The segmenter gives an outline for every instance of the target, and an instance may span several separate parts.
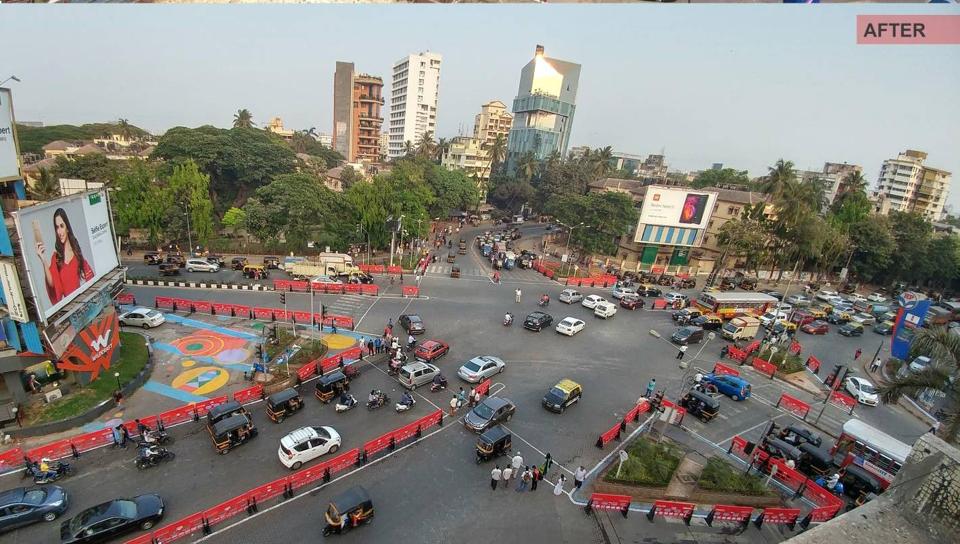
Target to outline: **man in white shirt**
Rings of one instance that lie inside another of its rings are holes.
[[[519,470],[523,463],[523,459],[521,454],[518,451],[515,456],[512,457],[511,462],[512,468],[514,473],[519,473]]]
[[[495,491],[501,478],[502,472],[498,464],[491,472],[491,488]]]

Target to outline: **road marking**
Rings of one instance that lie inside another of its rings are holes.
[[[367,309],[360,318],[356,321],[355,326],[355,330],[363,320],[376,303],[380,300],[378,296],[374,301]]]
[[[504,428],[514,436],[522,441],[533,449],[542,456],[545,457],[545,453],[511,429],[504,424],[501,424]],[[553,459],[553,464],[559,467],[565,471],[572,476],[575,473],[557,461]]]
[[[770,420],[762,422],[758,424],[747,429],[741,431],[733,435],[726,439],[716,443],[717,446],[724,443],[732,441],[735,437],[744,435],[749,433],[756,429],[769,424],[771,420],[774,421],[787,414],[785,413],[779,413]]]

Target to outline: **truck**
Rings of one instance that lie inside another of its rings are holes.
[[[752,339],[756,336],[761,326],[761,322],[757,317],[751,316],[741,316],[732,319],[721,327],[721,333],[724,338],[729,340]]]
[[[332,253],[322,253],[312,259],[293,264],[290,268],[289,272],[292,276],[305,279],[320,275],[339,276],[357,274],[361,272],[358,267],[354,266],[352,257],[346,254]]]

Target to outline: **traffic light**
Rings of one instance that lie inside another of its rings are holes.
[[[285,296],[286,294],[285,292],[281,292],[280,294],[280,298],[281,304],[285,304],[286,302]]]

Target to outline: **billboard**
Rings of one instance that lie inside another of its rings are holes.
[[[20,238],[20,242],[29,280],[38,308],[44,320],[48,319],[106,274],[118,267],[118,259],[114,244],[105,190],[75,195],[21,210],[13,213]]]
[[[4,181],[16,179],[21,179],[18,148],[16,141],[15,124],[12,102],[12,95],[9,89],[0,88],[0,181]]]
[[[0,261],[0,281],[2,285],[3,292],[10,318],[21,323],[25,323],[30,320],[28,314],[16,266],[13,262],[7,261]]]
[[[639,224],[699,229],[704,229],[709,221],[717,198],[717,193],[677,188],[669,188],[658,186],[649,186],[646,191],[642,206]]]
[[[891,343],[891,355],[899,359],[907,361],[915,330],[923,325],[924,320],[931,304],[929,299],[920,299],[914,292],[904,292],[897,298],[900,307],[894,327]]]
[[[79,332],[73,342],[68,345],[57,365],[58,369],[82,373],[87,373],[90,381],[96,380],[101,371],[109,370],[114,352],[119,344],[120,327],[116,313],[111,306],[96,320],[87,327]]]

